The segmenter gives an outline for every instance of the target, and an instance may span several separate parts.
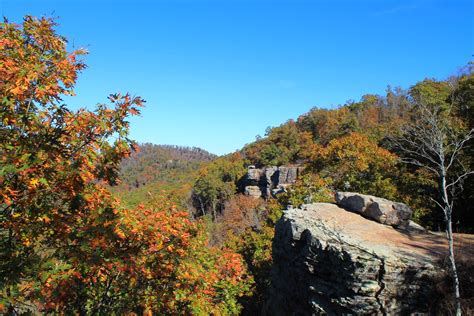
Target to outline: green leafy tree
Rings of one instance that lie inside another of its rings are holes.
[[[246,172],[244,165],[244,161],[240,154],[235,153],[224,157],[218,158],[201,169],[197,178],[193,186],[192,198],[196,208],[200,211],[201,215],[211,214],[214,221],[218,214],[222,212],[226,201],[237,192],[238,184],[239,180],[243,177]]]
[[[329,180],[320,178],[318,175],[311,173],[307,173],[296,180],[295,184],[285,190],[287,191],[277,196],[279,202],[284,206],[289,205],[298,207],[304,204],[320,202],[334,202],[334,192],[330,188]]]

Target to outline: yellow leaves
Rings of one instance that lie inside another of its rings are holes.
[[[361,172],[368,169],[370,164],[378,167],[389,166],[394,164],[396,160],[396,156],[379,146],[365,135],[357,133],[351,133],[351,134],[338,138],[334,139],[324,148],[319,148],[318,151],[319,156],[326,161],[325,164],[332,164],[336,163],[341,166],[350,166]]]
[[[25,238],[22,242],[24,246],[28,247],[31,246],[32,243],[30,239],[29,238]]]
[[[51,222],[51,220],[47,215],[43,215],[41,218],[42,221],[47,224]]]
[[[136,286],[135,285],[137,284],[137,278],[133,276],[130,278],[130,285],[132,288]]]
[[[368,194],[372,194],[386,196],[392,196],[395,188],[391,180],[391,172],[393,171],[397,161],[397,156],[385,149],[379,146],[376,141],[363,134],[354,132],[347,135],[331,140],[327,146],[318,148],[313,165],[314,171],[332,183],[332,187],[338,190],[351,190]]]
[[[104,282],[106,281],[108,277],[107,273],[104,269],[100,269],[102,270],[99,270],[97,276],[99,280],[99,281]]]
[[[29,187],[32,188],[36,188],[39,184],[39,179],[35,178],[32,178],[29,182]]]

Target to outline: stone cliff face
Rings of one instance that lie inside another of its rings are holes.
[[[268,315],[371,314],[402,314],[427,311],[433,287],[433,278],[440,271],[436,264],[440,254],[445,253],[444,237],[424,232],[407,224],[404,230],[397,230],[392,227],[375,222],[333,204],[324,203],[308,204],[298,209],[287,210],[277,224],[273,246],[273,261],[271,297],[267,307]]]
[[[287,186],[294,184],[304,168],[297,166],[284,166],[276,167],[274,166],[258,169],[253,166],[249,166],[247,174],[244,180],[244,194],[257,198],[262,197],[266,198],[284,191]]]

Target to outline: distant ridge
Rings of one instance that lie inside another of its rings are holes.
[[[174,181],[173,176],[177,173],[187,173],[198,169],[201,163],[210,161],[218,156],[212,154],[205,150],[197,147],[193,147],[170,145],[159,145],[148,143],[138,144],[138,150],[132,153],[130,157],[123,160],[121,164],[120,177],[122,181],[121,186],[127,189],[135,189],[153,182],[160,181]]]

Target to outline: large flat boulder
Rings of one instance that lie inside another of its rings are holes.
[[[350,211],[358,213],[370,219],[372,219],[380,223],[397,227],[406,227],[409,223],[412,215],[412,211],[406,204],[392,201],[374,196],[350,192],[337,192],[335,195],[336,203],[340,206]]]
[[[446,252],[446,244],[443,236],[425,232],[417,227],[401,230],[369,220],[355,213],[349,212],[337,205],[325,203],[304,205],[301,209],[288,209],[277,223],[273,245],[273,262],[271,296],[267,309],[268,315],[371,314],[406,314],[427,312],[434,286],[433,278],[442,272],[436,263]]]

